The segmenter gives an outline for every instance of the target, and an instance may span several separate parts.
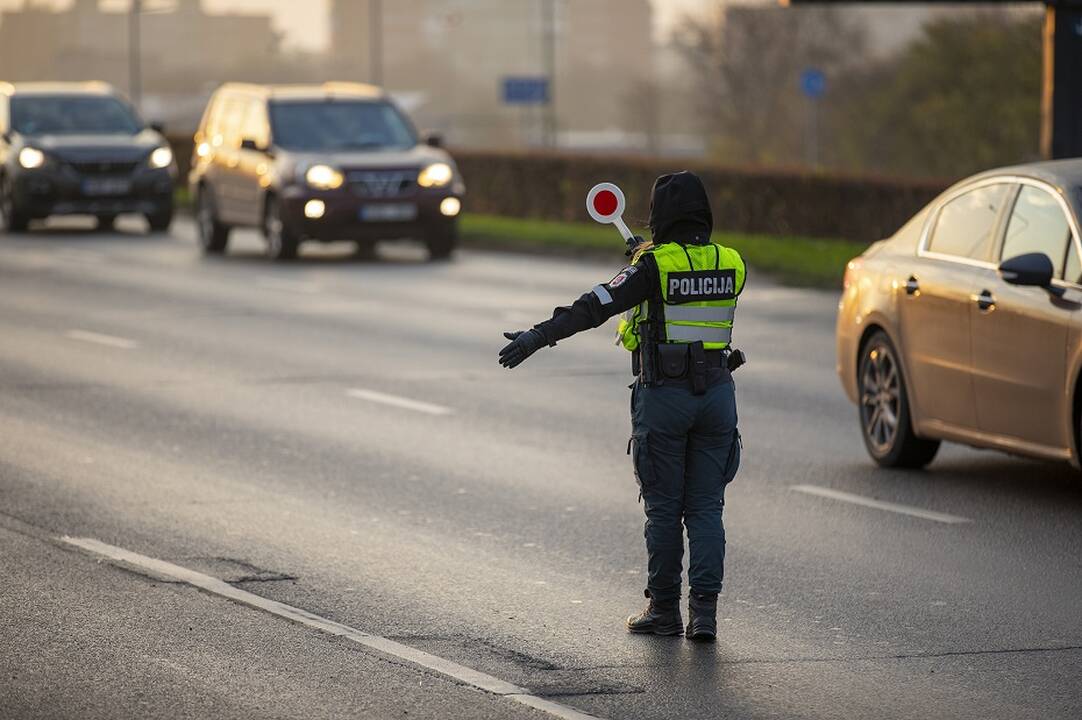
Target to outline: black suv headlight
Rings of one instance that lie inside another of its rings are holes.
[[[170,147],[166,146],[161,146],[152,151],[148,157],[148,164],[153,169],[163,169],[169,167],[173,161],[173,153]]]
[[[46,158],[45,153],[37,148],[29,147],[25,147],[19,152],[18,159],[19,164],[22,168],[30,170],[40,168],[45,164]]]

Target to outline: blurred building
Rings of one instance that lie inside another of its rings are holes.
[[[185,97],[193,107],[203,101],[198,95],[208,83],[224,80],[245,64],[265,64],[268,56],[277,53],[280,40],[273,28],[270,14],[209,14],[204,11],[199,0],[176,0],[163,11],[145,11],[141,17],[143,82],[150,95]],[[124,90],[129,87],[128,43],[130,18],[127,11],[101,9],[97,0],[75,0],[69,9],[57,12],[46,4],[31,1],[20,10],[0,13],[0,79],[11,81],[30,80],[105,80]]]
[[[532,145],[541,143],[545,108],[533,106],[509,106],[502,101],[502,79],[514,76],[546,76],[550,37],[555,61],[554,95],[557,131],[561,146],[625,148],[643,144],[642,131],[628,123],[629,115],[653,80],[652,6],[647,0],[405,0],[332,0],[331,64],[347,79],[371,80],[377,72],[388,89],[411,97],[417,104],[416,113],[421,123],[447,133],[453,143],[469,145]],[[381,51],[375,61],[371,43],[373,9],[382,29]]]

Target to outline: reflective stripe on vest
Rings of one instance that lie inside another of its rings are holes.
[[[693,342],[700,341],[704,343],[730,343],[732,336],[732,328],[724,327],[696,326],[672,324],[666,328],[667,340],[679,342]]]
[[[665,308],[665,319],[669,322],[696,322],[715,323],[732,322],[735,317],[735,306],[710,306],[672,305]]]

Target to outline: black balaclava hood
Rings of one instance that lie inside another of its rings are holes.
[[[656,180],[652,191],[650,208],[649,225],[654,243],[679,242],[686,244],[700,244],[708,242],[712,231],[712,215],[707,194],[700,178],[692,172],[684,171],[672,174],[664,175]]]

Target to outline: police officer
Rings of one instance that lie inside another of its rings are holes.
[[[741,449],[732,372],[744,358],[730,346],[737,299],[744,286],[746,269],[738,252],[711,242],[712,215],[703,183],[694,173],[684,172],[658,177],[652,190],[649,226],[653,240],[634,247],[632,263],[567,307],[558,307],[551,318],[525,331],[504,334],[511,342],[500,351],[500,364],[512,369],[542,347],[600,325],[620,312],[626,313],[619,326],[619,342],[632,353],[632,369],[637,378],[632,387],[632,436],[628,445],[646,514],[645,535],[648,557],[647,608],[626,621],[630,632],[685,636],[693,640],[713,641],[716,637],[716,602],[722,586],[725,540],[722,518],[725,487],[737,473]],[[684,523],[690,547],[689,586],[689,623],[684,628],[680,608]]]

